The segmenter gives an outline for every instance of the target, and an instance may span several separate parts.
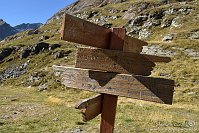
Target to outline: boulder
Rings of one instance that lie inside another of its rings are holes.
[[[40,41],[46,40],[50,38],[50,36],[44,36],[44,35],[40,37]]]
[[[147,21],[148,20],[148,16],[138,16],[132,21],[132,25],[135,26],[139,26],[143,25],[144,21]]]
[[[7,47],[3,49],[0,51],[0,61],[4,60],[4,58],[5,58],[12,54],[12,52],[16,49],[13,47]]]
[[[172,41],[174,37],[174,34],[169,34],[165,36],[164,37],[162,40],[163,41]]]
[[[164,11],[162,10],[157,10],[159,11],[154,11],[150,12],[150,13],[149,17],[153,19],[162,19],[164,15]]]
[[[171,26],[172,22],[173,19],[169,19],[165,18],[166,19],[163,19],[161,27],[164,28]]]
[[[21,53],[20,58],[24,59],[22,58],[27,58],[30,54],[32,51],[30,49],[26,49]]]
[[[62,46],[59,44],[52,44],[49,48],[49,50],[53,50],[57,48],[60,48]]]
[[[37,54],[42,51],[50,49],[49,48],[49,44],[44,42],[41,42],[37,44],[36,45],[34,48],[34,52],[33,50],[34,54]]]

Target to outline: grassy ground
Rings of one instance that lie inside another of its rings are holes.
[[[81,117],[80,111],[74,109],[75,103],[82,99],[93,95],[92,93],[68,89],[61,90],[61,89],[50,91],[38,92],[33,88],[21,87],[17,88],[9,86],[10,87],[5,87],[1,86],[0,89],[0,133],[22,132],[26,133],[37,132],[42,132],[46,133],[53,132],[71,132],[78,131],[82,130],[83,132],[94,133],[99,132],[100,116],[91,121],[87,123],[82,122]],[[137,133],[164,132],[162,133],[174,132],[178,133],[185,132],[192,132],[196,133],[199,132],[199,107],[197,104],[183,103],[175,103],[172,106],[156,104],[130,99],[124,98],[120,98],[117,111],[115,130],[116,133]]]
[[[28,33],[20,33],[16,36],[21,36],[25,34],[25,37],[3,44],[0,49],[9,46],[20,46],[24,49],[39,42],[41,37],[46,35],[51,37],[50,39],[43,41],[52,44],[58,43],[63,46],[52,52],[63,50],[70,50],[73,52],[66,58],[58,59],[54,59],[52,54],[48,51],[32,56],[27,59],[19,59],[20,52],[13,54],[6,58],[6,61],[0,65],[0,73],[8,67],[15,65],[17,66],[29,60],[28,72],[16,79],[9,79],[4,82],[4,86],[0,86],[0,133],[25,132],[23,133],[39,132],[49,133],[54,132],[73,132],[81,130],[87,133],[94,133],[99,132],[100,116],[90,122],[86,123],[82,122],[80,111],[74,109],[75,103],[82,99],[87,98],[93,95],[92,93],[79,91],[71,89],[65,89],[59,84],[54,84],[55,80],[53,76],[52,65],[74,65],[75,61],[75,54],[76,46],[70,44],[59,40],[60,35],[59,31],[62,22],[58,20],[46,25],[45,25],[39,29],[40,34],[26,35]],[[172,132],[179,133],[190,132],[199,133],[199,78],[199,59],[194,59],[183,54],[183,51],[177,50],[177,55],[173,57],[171,62],[166,65],[164,64],[158,64],[154,70],[152,76],[173,79],[176,81],[174,97],[174,104],[170,106],[151,103],[124,98],[120,98],[117,111],[115,130],[116,133],[149,133],[153,132],[162,133],[168,133]],[[193,40],[187,39],[187,34],[199,28],[197,24],[198,20],[198,12],[198,5],[195,5],[196,7],[192,14],[188,15],[181,20],[181,24],[184,24],[179,28],[170,27],[166,28],[162,28],[158,27],[153,29],[153,33],[147,41],[156,42],[165,49],[172,50],[174,46],[175,48],[193,49],[199,51],[198,43],[199,43],[198,39]],[[41,79],[43,80],[36,85],[41,85],[48,82],[50,87],[49,91],[39,92],[33,87],[28,87],[27,80],[33,72],[38,72],[46,76]],[[138,0],[131,0],[115,5],[111,4],[104,7],[95,8],[96,11],[100,11],[102,15],[116,15],[121,16],[125,13],[121,12],[114,14],[107,14],[110,9],[117,9],[122,10],[127,9],[131,4]],[[172,42],[162,42],[162,38],[169,33],[175,33],[176,36]],[[121,18],[113,22],[113,26],[123,26],[128,21]],[[166,9],[171,7],[161,6],[160,8]],[[8,59],[15,59],[9,63]]]

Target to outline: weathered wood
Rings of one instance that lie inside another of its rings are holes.
[[[126,30],[123,28],[114,28],[112,29],[111,38],[110,45],[109,49],[115,50],[119,50],[122,51],[124,46],[124,39],[126,35]]]
[[[116,112],[118,96],[113,95],[109,95],[105,93],[104,92],[103,96],[102,113],[101,118],[100,133],[113,133],[114,129],[115,116]],[[124,41],[123,41],[125,37],[126,31],[124,28],[115,28],[113,29],[112,29],[110,45],[110,48],[108,49],[120,50],[122,51],[123,49]]]
[[[118,96],[111,95],[105,94],[103,94],[103,100],[102,113],[101,118],[100,133],[113,133],[114,129],[115,118],[117,105]]]
[[[156,56],[148,55],[133,53],[119,51],[113,50],[99,49],[79,48],[78,47],[77,54],[77,58],[75,67],[78,68],[82,68],[98,70],[113,72],[128,74],[142,75],[146,76],[150,75],[152,70],[155,65],[154,61],[155,62],[169,62],[171,58],[164,57],[160,57]]]
[[[148,43],[135,38],[129,36],[125,36],[124,41],[123,51],[128,52],[138,53],[142,52],[143,46],[147,46],[148,44]]]
[[[130,75],[126,74],[120,74],[108,72],[94,71],[86,69],[73,68],[65,67],[53,66],[54,70],[58,70],[56,71],[62,70],[61,79],[62,84],[63,84],[68,87],[74,88],[91,91],[100,93],[104,93],[114,95],[127,97],[137,99],[154,102],[160,103],[171,104],[172,102],[174,86],[174,81],[165,79],[148,77]]]
[[[62,31],[61,35],[61,39],[67,41],[78,43],[95,47],[102,48],[109,48],[110,37],[111,35],[111,30],[98,25],[81,19],[70,15],[66,14],[64,18],[64,20],[61,31]]]
[[[61,39],[63,40],[72,42],[82,44],[99,48],[112,49],[119,50],[123,50],[127,52],[129,52],[140,53],[142,50],[142,46],[146,46],[148,44],[147,43],[138,39],[125,35],[126,34],[125,29],[119,28],[113,28],[114,33],[113,31],[112,33],[111,30],[98,25],[79,18],[75,17],[71,15],[65,14],[62,24],[61,33]],[[112,47],[114,44],[114,48]]]
[[[75,108],[78,109],[82,110],[83,121],[87,122],[87,121],[91,120],[96,117],[100,114],[101,114],[102,110],[102,95],[99,95],[92,97],[84,100],[78,103]]]

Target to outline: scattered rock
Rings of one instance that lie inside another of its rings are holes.
[[[146,21],[148,18],[148,16],[137,16],[132,22],[131,24],[134,26],[139,26],[143,25],[144,21]]]
[[[103,27],[107,28],[111,28],[113,24],[111,23],[106,23],[102,25]]]
[[[49,44],[44,42],[41,42],[39,43],[34,46],[30,46],[23,51],[22,52],[20,56],[22,58],[26,58],[31,55],[38,54],[41,52],[49,49]]]
[[[37,91],[41,92],[42,91],[48,90],[48,84],[46,83],[37,87]]]
[[[173,19],[171,26],[176,27],[180,27],[181,26],[181,22],[182,18],[181,17],[177,17]]]
[[[197,31],[193,31],[189,36],[190,39],[199,39],[199,30]]]
[[[44,35],[40,37],[40,41],[42,41],[46,40],[50,38],[50,36],[44,36]]]
[[[34,54],[37,54],[42,51],[47,50],[48,50],[49,46],[49,44],[44,42],[41,42],[37,44],[36,45],[34,48]]]
[[[98,12],[99,11],[91,11],[88,16],[87,19],[97,16]]]
[[[151,35],[150,31],[146,30],[148,29],[144,29],[140,31],[139,34],[139,39],[144,39],[150,36]]]
[[[31,51],[32,53],[31,49],[28,48],[23,51],[22,52],[20,56],[20,58],[23,58],[21,59],[26,58],[30,55]]]
[[[54,118],[53,121],[59,121],[59,118]]]
[[[0,61],[4,60],[4,58],[5,58],[12,54],[12,52],[16,49],[13,47],[7,47],[3,49],[0,51]]]
[[[54,54],[54,58],[56,59],[65,57],[69,55],[72,51],[68,50],[69,51],[60,50],[62,51],[59,51]]]
[[[186,49],[185,51],[184,49],[184,54],[185,54],[190,57],[195,58],[199,58],[199,52],[196,51],[192,49]]]
[[[53,50],[61,47],[61,45],[59,44],[52,44],[49,48],[49,50]]]
[[[29,63],[29,61],[26,62],[17,67],[15,67],[7,68],[4,72],[0,73],[0,81],[3,80],[1,81],[12,78],[16,78],[26,73],[27,72],[27,68]]]
[[[167,56],[171,57],[175,55],[176,55],[176,53],[172,51],[167,50],[163,50],[160,46],[156,45],[153,45],[149,46],[144,46],[142,52],[144,54],[154,55],[163,56]]]
[[[27,81],[28,84],[32,86],[39,86],[42,81],[43,80],[41,79],[47,75],[43,72],[33,72],[29,77]]]
[[[162,40],[163,41],[172,41],[174,37],[174,34],[169,34],[165,36]]]
[[[149,17],[155,19],[162,19],[164,15],[164,11],[162,10],[157,10],[159,11],[154,11],[150,12],[150,13]]]
[[[163,19],[161,27],[163,28],[171,26],[172,22],[172,19],[168,19],[167,18]]]

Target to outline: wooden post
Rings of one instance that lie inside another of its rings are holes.
[[[107,94],[103,94],[102,110],[101,121],[100,129],[100,133],[113,133],[114,129],[115,118],[117,105],[118,96],[111,95]],[[110,45],[110,49],[115,50],[123,50],[124,40],[126,34],[126,30],[123,28],[113,28],[111,36]]]

